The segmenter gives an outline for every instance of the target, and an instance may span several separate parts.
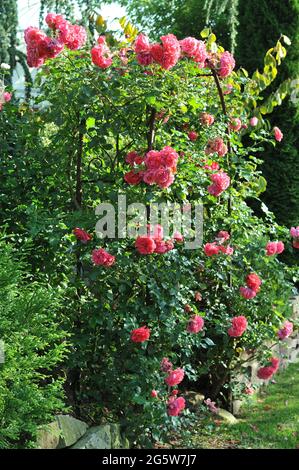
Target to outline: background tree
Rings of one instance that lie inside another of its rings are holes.
[[[16,57],[17,33],[18,18],[17,11],[17,0],[2,0],[0,4],[0,63],[8,63],[11,67],[12,72],[16,64]],[[7,75],[7,82],[11,83],[11,75]]]
[[[273,86],[277,86],[285,79],[289,77],[299,77],[299,0],[290,0],[282,2],[278,0],[254,0],[250,2],[239,0],[239,20],[238,45],[236,53],[238,63],[239,63],[251,72],[262,65],[260,52],[268,49],[270,44],[282,34],[286,34],[292,40],[292,44],[289,48],[287,57],[282,66],[281,73]],[[298,103],[288,100],[275,110],[271,118],[271,122],[282,129],[284,133],[284,143],[281,147],[279,153],[272,147],[267,147],[264,156],[263,172],[268,182],[268,190],[263,196],[264,201],[276,215],[279,222],[288,226],[297,225],[299,200],[298,190],[299,182],[299,164],[298,155],[299,141],[298,137],[299,111]],[[250,36],[251,40],[247,41]]]

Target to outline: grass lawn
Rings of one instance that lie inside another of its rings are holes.
[[[212,415],[208,420],[200,421],[193,430],[191,437],[183,443],[182,447],[197,448],[231,448],[256,449],[260,448],[267,449],[292,449],[299,448],[299,363],[292,364],[285,370],[275,376],[276,382],[261,390],[255,397],[251,398],[249,403],[242,408],[238,423],[229,426]]]

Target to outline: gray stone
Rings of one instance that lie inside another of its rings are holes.
[[[73,449],[111,449],[111,426],[107,424],[106,425],[96,426],[89,429],[86,433],[76,444],[71,447]]]
[[[57,448],[61,448],[68,447],[72,445],[78,441],[86,432],[88,427],[86,423],[68,415],[57,415],[56,418],[60,431],[60,438],[59,443]]]
[[[122,436],[120,430],[120,425],[116,423],[110,423],[97,426],[93,427],[89,429],[83,437],[75,444],[70,448],[75,449],[126,449],[131,447],[127,438]]]
[[[219,408],[217,414],[217,415],[229,424],[234,424],[238,423],[238,421],[233,414],[232,414],[226,410]]]
[[[53,449],[57,448],[59,443],[60,437],[60,430],[57,420],[46,425],[40,426],[37,433],[37,438],[36,447],[39,449]]]

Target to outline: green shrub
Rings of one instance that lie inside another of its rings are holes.
[[[57,291],[38,282],[34,282],[26,278],[27,267],[18,258],[11,247],[1,240],[0,245],[0,338],[5,351],[4,362],[0,364],[0,448],[33,447],[37,425],[50,421],[53,413],[64,409],[63,396],[63,379],[57,371],[58,365],[65,359],[67,351],[66,334],[61,328],[59,319],[60,297]]]

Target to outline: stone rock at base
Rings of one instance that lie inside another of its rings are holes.
[[[92,427],[88,430],[82,438],[71,447],[71,449],[126,449],[131,447],[127,438],[122,436],[120,429],[120,425],[116,423],[110,423]]]
[[[57,448],[59,443],[60,437],[60,430],[57,420],[46,425],[40,426],[38,429],[37,433],[37,437],[36,448],[41,449],[53,449]]]
[[[111,428],[109,424],[92,427],[86,433],[77,443],[70,448],[75,449],[111,449]]]
[[[238,421],[233,414],[232,414],[226,410],[219,408],[217,413],[216,414],[225,421],[229,424],[234,424],[238,423]]]
[[[57,448],[69,447],[78,441],[86,432],[88,427],[86,423],[75,418],[69,415],[57,415],[56,418],[60,431],[60,439]]]

